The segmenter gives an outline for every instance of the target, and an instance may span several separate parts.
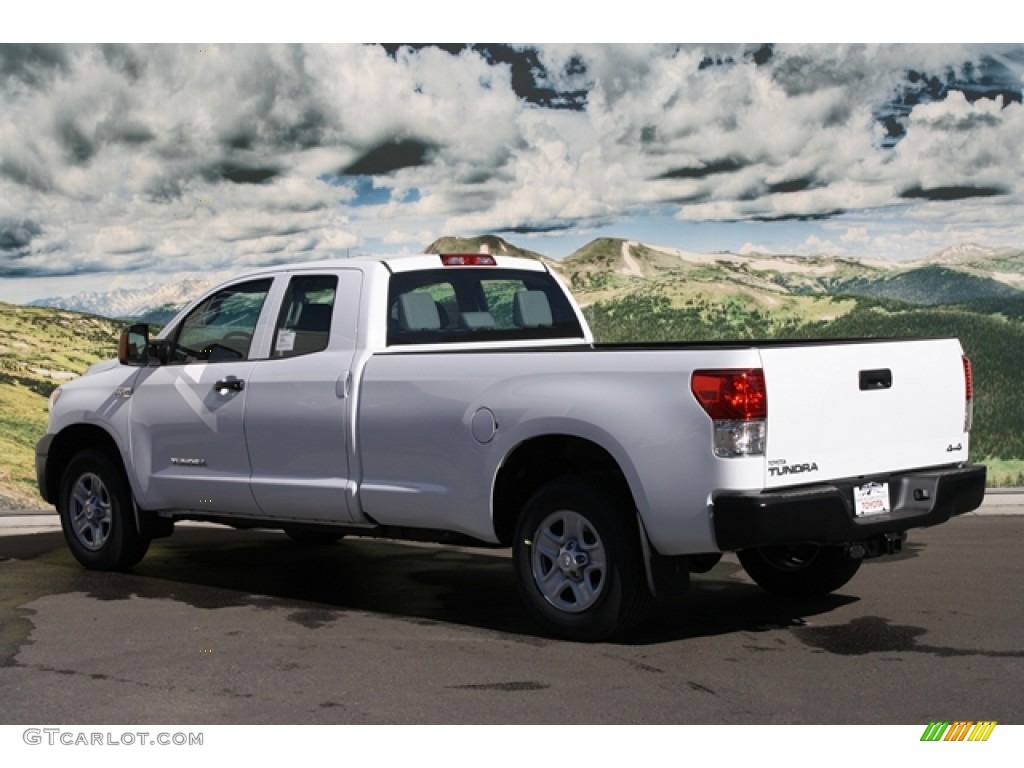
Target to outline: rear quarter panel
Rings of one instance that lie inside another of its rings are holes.
[[[361,506],[377,523],[448,529],[495,542],[491,499],[496,474],[510,451],[531,438],[546,435],[573,435],[598,444],[616,459],[628,481],[650,540],[664,555],[714,550],[708,507],[712,489],[720,487],[758,488],[763,474],[763,459],[716,460],[711,451],[711,422],[690,393],[690,372],[697,367],[751,367],[758,363],[756,349],[729,350],[620,351],[558,351],[380,354],[368,360],[361,382],[357,440],[362,458]],[[498,427],[491,441],[482,443],[471,435],[472,416],[482,407],[493,411]]]

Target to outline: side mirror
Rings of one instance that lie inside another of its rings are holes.
[[[122,365],[137,366],[145,366],[149,364],[148,354],[149,340],[149,326],[145,324],[137,324],[125,328],[121,333],[118,346],[118,360]]]

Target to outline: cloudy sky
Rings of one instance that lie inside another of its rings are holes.
[[[237,271],[257,265],[370,253],[418,252],[442,235],[498,234],[524,247],[561,258],[597,236],[625,237],[692,250],[836,255],[904,260],[922,258],[958,243],[1024,247],[1024,46],[925,44],[841,45],[792,44],[284,45],[1,45],[0,50],[0,300],[16,301]]]

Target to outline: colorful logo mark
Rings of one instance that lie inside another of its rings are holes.
[[[926,728],[920,740],[925,741],[987,741],[997,725],[997,721],[956,721],[952,722],[946,721],[932,721]]]

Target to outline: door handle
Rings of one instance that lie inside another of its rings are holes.
[[[859,388],[863,391],[891,389],[893,381],[891,369],[878,369],[876,370],[863,370],[859,372]]]
[[[220,379],[215,384],[215,388],[219,393],[224,394],[229,391],[240,391],[244,390],[245,384],[245,380],[234,378],[228,379]]]

